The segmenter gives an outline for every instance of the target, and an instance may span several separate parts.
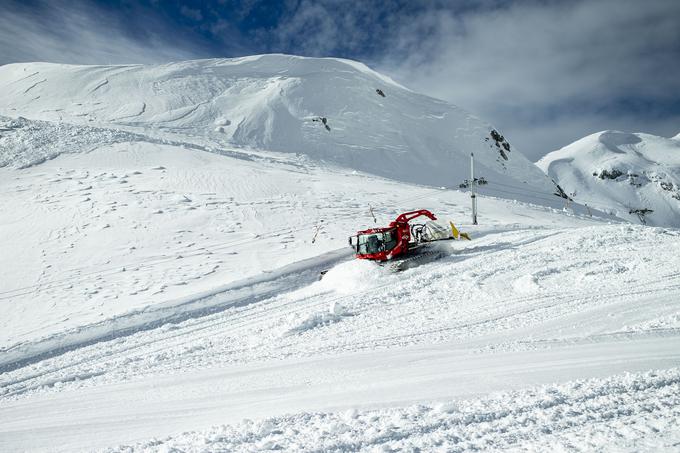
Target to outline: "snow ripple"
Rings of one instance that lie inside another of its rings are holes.
[[[107,449],[106,453],[176,451],[190,452],[209,451],[254,451],[273,450],[296,451],[438,451],[457,452],[502,449],[517,451],[583,450],[614,451],[650,451],[680,447],[680,367],[669,370],[617,375],[604,379],[579,380],[559,385],[550,385],[518,391],[498,393],[479,399],[462,400],[433,405],[415,405],[407,407],[368,411],[353,410],[334,413],[302,413],[254,421],[246,420],[238,424],[217,426],[205,431],[187,432],[175,436]]]

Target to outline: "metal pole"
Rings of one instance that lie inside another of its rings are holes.
[[[477,202],[475,193],[475,189],[474,168],[474,155],[475,154],[471,153],[471,164],[470,171],[471,169],[470,182],[471,197],[472,205],[472,221],[473,225],[477,225]]]

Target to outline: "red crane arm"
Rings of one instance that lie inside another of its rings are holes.
[[[427,210],[420,210],[416,211],[413,211],[400,214],[393,223],[407,223],[411,220],[421,216],[425,216],[433,220],[437,220],[434,214]]]

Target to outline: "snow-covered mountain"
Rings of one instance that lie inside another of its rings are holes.
[[[588,136],[544,157],[536,163],[541,168],[578,202],[587,204],[625,219],[650,225],[680,227],[680,134],[670,139],[642,133],[629,133],[617,131],[603,131]]]
[[[152,66],[97,67],[30,64],[0,66],[0,451],[454,451],[514,449],[539,451],[668,449],[680,444],[680,262],[678,230],[620,223],[608,216],[566,208],[549,177],[525,159],[486,123],[448,104],[413,93],[358,63],[332,59],[310,59],[277,55]],[[353,259],[346,238],[358,230],[385,225],[401,212],[426,208],[470,234],[473,240],[442,242],[442,259],[397,274],[372,262]],[[470,150],[477,156],[477,174],[489,182],[480,186],[478,225],[470,225],[470,195],[456,188],[468,175]]]
[[[293,153],[386,177],[423,184],[455,187],[469,176],[469,156],[472,151],[476,154],[478,174],[493,182],[527,186],[547,194],[556,191],[551,181],[488,124],[455,106],[411,91],[360,63],[332,58],[306,58],[284,55],[261,55],[234,59],[203,60],[150,66],[75,66],[40,63],[11,64],[0,68],[0,115],[49,121],[57,125],[77,125],[131,132],[165,140],[200,141],[216,153],[224,146]],[[0,147],[0,164],[24,164],[60,153],[91,149],[91,143],[68,147],[31,143],[32,157],[12,143],[11,128],[6,127]],[[65,131],[68,138],[88,131]],[[21,142],[21,133],[17,132],[16,142]]]

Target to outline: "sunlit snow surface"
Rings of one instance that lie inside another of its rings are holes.
[[[147,67],[89,67],[13,65],[0,68],[3,119],[0,125],[0,401],[0,451],[72,451],[89,450],[192,451],[473,450],[477,449],[654,451],[679,449],[678,390],[680,355],[680,231],[631,225],[605,214],[545,200],[540,193],[551,185],[513,150],[506,170],[491,158],[478,170],[515,186],[534,174],[520,201],[480,196],[480,226],[470,226],[469,195],[426,179],[428,167],[441,167],[451,159],[434,145],[433,161],[412,171],[422,185],[371,175],[367,163],[316,153],[320,149],[349,150],[348,141],[315,147],[313,139],[336,140],[338,136],[303,118],[328,112],[301,104],[290,126],[302,131],[300,143],[276,144],[280,111],[262,105],[301,97],[265,95],[273,68],[287,69],[276,55],[275,64],[259,57]],[[426,208],[471,234],[473,241],[448,242],[449,257],[397,274],[369,262],[352,260],[346,237],[359,229],[385,225],[403,211]],[[318,83],[347,78],[368,97],[324,97],[341,112],[340,101],[369,110],[395,96],[405,101],[397,116],[417,120],[424,110],[455,107],[415,95],[362,66],[344,61],[303,59],[284,73],[306,87],[305,69]],[[376,131],[352,138],[365,146],[356,154],[374,165],[382,159],[366,152],[376,143],[409,144],[405,134],[381,138],[370,134],[397,130],[386,120]],[[482,142],[488,126],[459,111],[464,120],[455,136]],[[452,166],[452,188],[467,174],[468,161]],[[385,168],[410,168],[398,149]],[[254,89],[262,106],[237,101]],[[231,67],[238,83],[223,78]],[[410,145],[424,147],[427,133]],[[380,82],[388,97],[374,94]],[[452,152],[465,159],[465,147]],[[233,113],[247,108],[237,122]]]
[[[498,450],[517,451],[676,451],[680,445],[680,369],[674,368],[658,372],[617,375],[604,379],[579,380],[559,385],[551,385],[514,392],[495,393],[478,399],[468,399],[436,404],[422,404],[397,408],[366,411],[349,410],[330,413],[311,412],[253,421],[248,419],[237,424],[216,426],[208,430],[178,434],[173,436],[104,450],[108,453],[134,451],[183,451],[187,452],[216,451],[443,451],[450,452]]]

